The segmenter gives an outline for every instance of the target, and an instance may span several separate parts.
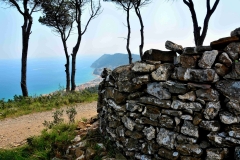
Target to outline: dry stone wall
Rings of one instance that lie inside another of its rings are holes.
[[[171,51],[163,51],[152,49],[145,52],[141,62],[137,62],[133,64],[118,67],[112,71],[105,68],[102,74],[103,80],[99,86],[99,90],[98,111],[100,119],[100,129],[103,134],[110,138],[125,155],[134,159],[149,160],[201,160],[199,159],[214,160],[233,159],[240,160],[240,64],[239,60],[240,56],[240,27],[231,33],[231,37],[223,38],[213,42],[209,46],[191,47],[184,48],[168,40],[165,45]]]

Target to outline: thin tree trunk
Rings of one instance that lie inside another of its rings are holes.
[[[21,84],[22,94],[25,98],[26,97],[28,96],[27,81],[27,57],[28,51],[29,39],[31,32],[32,21],[32,17],[30,16],[27,17],[25,14],[24,19],[24,23],[22,27],[22,56],[21,63],[22,61],[21,68]]]
[[[127,43],[126,48],[128,52],[129,58],[129,64],[133,63],[132,62],[132,55],[129,47],[130,43],[130,38],[131,30],[130,26],[129,13],[129,8],[127,11],[127,24],[128,30]]]
[[[75,81],[76,67],[76,58],[78,50],[80,46],[82,34],[81,36],[81,29],[79,25],[81,24],[78,24],[78,31],[79,29],[78,34],[78,39],[76,44],[73,49],[72,58],[72,66],[71,70],[72,68],[71,75],[71,91],[75,91],[76,87]]]
[[[69,65],[70,67],[69,57],[67,49],[67,45],[66,42],[62,36],[62,41],[64,48],[65,55],[66,59],[65,69],[66,75],[66,91],[70,91],[70,74]]]
[[[72,57],[72,66],[71,81],[71,91],[75,91],[76,87],[75,81],[76,67],[76,54],[73,54]]]
[[[139,47],[139,49],[141,60],[143,55],[144,40],[144,27],[141,15],[139,8],[136,8],[135,6],[135,11],[138,17],[140,23],[141,29],[140,28],[141,39],[141,43]]]

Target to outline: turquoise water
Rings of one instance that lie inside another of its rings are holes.
[[[50,58],[46,59],[28,59],[27,81],[28,91],[31,96],[50,93],[59,89],[64,86],[64,89],[66,84],[65,71],[65,66],[64,68],[65,61],[64,59],[56,58]],[[22,95],[20,84],[21,64],[20,59],[12,59],[10,60],[0,60],[0,99],[12,99],[14,95]],[[77,85],[85,83],[94,79],[96,77],[92,74],[94,69],[89,66],[95,61],[91,58],[83,58],[77,59],[76,69],[76,83]]]

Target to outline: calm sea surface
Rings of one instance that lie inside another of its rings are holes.
[[[28,91],[31,96],[43,94],[50,93],[59,89],[66,86],[65,68],[64,65],[66,60],[57,58],[50,58],[48,59],[28,59],[27,81]],[[20,95],[22,94],[20,85],[21,63],[19,59],[15,59],[11,60],[0,60],[0,99],[12,99],[14,95]],[[82,58],[77,60],[76,81],[77,85],[85,83],[94,79],[93,70],[90,66],[93,63],[95,59],[91,58]]]

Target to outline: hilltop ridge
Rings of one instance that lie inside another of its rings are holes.
[[[92,63],[91,67],[95,69],[93,73],[93,74],[100,75],[102,71],[103,68],[108,68],[113,69],[119,66],[124,65],[129,63],[128,54],[120,53],[117,53],[113,54],[103,54],[102,56]],[[140,60],[140,56],[136,54],[132,54],[133,62]]]

